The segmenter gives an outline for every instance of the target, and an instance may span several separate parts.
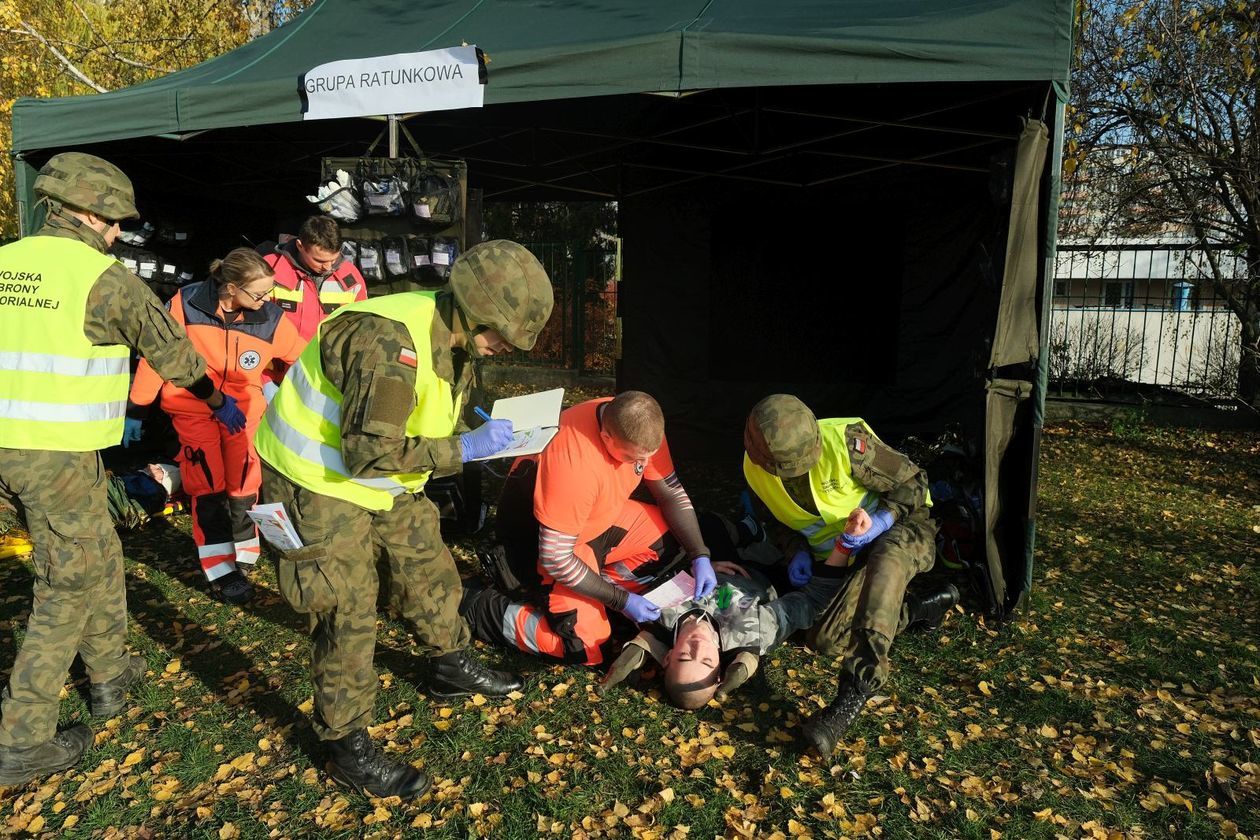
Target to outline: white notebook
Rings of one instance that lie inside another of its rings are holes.
[[[505,448],[482,458],[470,459],[474,461],[523,456],[541,452],[558,432],[559,420],[563,404],[564,388],[558,388],[542,392],[499,400],[494,403],[491,412],[491,418],[512,420],[514,430],[513,441]]]

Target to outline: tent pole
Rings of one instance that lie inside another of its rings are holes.
[[[388,154],[390,159],[398,159],[399,123],[399,116],[396,114],[391,114],[387,116],[388,124]]]

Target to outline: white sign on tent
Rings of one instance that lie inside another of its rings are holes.
[[[304,118],[308,120],[407,113],[482,107],[484,88],[479,79],[479,66],[475,45],[446,49],[342,60],[319,65],[304,74],[300,83],[306,103]]]

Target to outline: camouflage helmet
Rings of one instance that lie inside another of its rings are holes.
[[[821,454],[821,436],[817,420],[811,410],[797,397],[786,394],[776,394],[765,398],[755,405],[747,420],[744,432],[744,445],[751,461],[779,478],[794,478],[805,474],[817,463]]]
[[[133,186],[129,178],[116,166],[96,156],[79,152],[65,152],[53,156],[40,170],[33,186],[33,191],[77,209],[92,212],[109,221],[140,217],[135,205]]]
[[[553,308],[553,293],[551,283],[542,265],[530,251],[520,244],[507,240],[492,240],[475,245],[458,257],[452,267],[449,282],[458,305],[472,323],[492,327],[515,347],[525,350],[532,349]]]

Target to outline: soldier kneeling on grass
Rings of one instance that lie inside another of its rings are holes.
[[[925,472],[903,455],[882,442],[861,418],[818,419],[795,395],[779,394],[767,397],[754,406],[746,422],[743,471],[758,511],[765,512],[770,538],[787,560],[787,576],[799,587],[835,565],[845,570],[839,590],[810,632],[810,645],[823,654],[842,656],[837,694],[828,706],[811,716],[804,726],[804,739],[824,757],[832,754],[838,741],[873,693],[887,681],[891,643],[899,632],[931,615],[938,616],[958,602],[959,592],[952,584],[922,599],[905,598],[909,580],[933,567],[935,556],[935,524],[928,514],[931,503]]]

